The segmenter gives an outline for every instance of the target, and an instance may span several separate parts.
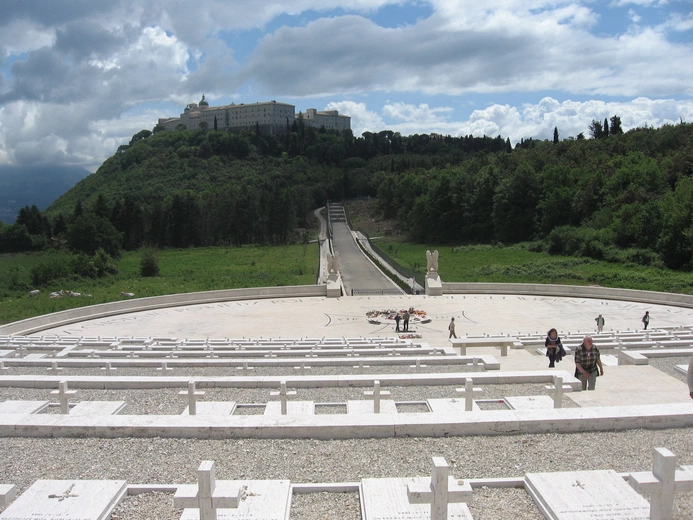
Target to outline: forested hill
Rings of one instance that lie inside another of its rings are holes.
[[[374,195],[385,216],[395,218],[413,240],[449,244],[531,241],[552,251],[690,269],[693,247],[693,125],[684,123],[657,129],[646,128],[611,133],[590,127],[591,139],[571,139],[548,141],[528,140],[513,148],[507,139],[425,135],[403,136],[393,132],[365,133],[362,137],[319,131],[298,124],[285,134],[267,137],[251,132],[238,134],[210,131],[142,131],[97,170],[54,203],[45,213],[53,220],[61,213],[68,224],[77,206],[106,217],[123,235],[125,248],[137,248],[144,242],[161,246],[181,246],[223,243],[280,243],[291,239],[294,228],[304,226],[307,213],[327,200]]]

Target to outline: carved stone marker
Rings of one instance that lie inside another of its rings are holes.
[[[111,512],[125,494],[127,490],[127,485],[124,481],[74,480],[38,480],[0,514],[0,520],[105,520],[110,518]]]
[[[242,490],[237,508],[233,509],[225,508],[220,508],[216,510],[217,520],[289,520],[291,497],[291,487],[289,479],[276,481],[270,480],[239,480],[237,481],[217,481],[217,486],[221,486],[225,482],[241,486]],[[179,520],[204,520],[197,509],[185,509]]]
[[[650,508],[646,499],[634,490],[614,470],[596,470],[553,473],[529,473],[525,475],[525,488],[532,496],[535,502],[547,519],[554,520],[648,520]]]
[[[205,392],[196,390],[196,385],[195,381],[188,381],[188,386],[187,390],[179,391],[179,395],[188,397],[187,415],[196,415],[197,403],[198,398],[204,396]]]
[[[69,414],[70,407],[69,398],[76,396],[77,392],[76,390],[68,390],[68,381],[60,381],[58,390],[54,390],[49,393],[50,397],[56,397],[59,399],[61,411],[61,414]]]
[[[460,483],[449,475],[449,466],[443,457],[433,457],[433,471],[430,479],[418,479],[407,484],[407,495],[411,504],[430,504],[430,520],[445,520],[449,519],[448,512],[450,504],[469,502],[472,498],[472,486],[467,482]]]
[[[179,486],[174,496],[174,507],[196,509],[196,517],[200,520],[218,520],[217,510],[221,508],[238,508],[243,487],[235,481],[220,481],[217,486],[215,475],[214,461],[203,461],[198,468],[198,485],[183,485]]]
[[[434,470],[432,478],[401,478],[361,479],[362,516],[364,520],[426,520],[444,518],[451,520],[472,520],[471,514],[466,504],[461,502],[471,500],[472,489],[469,483],[460,484],[457,480],[448,475],[448,467],[443,458],[434,458]],[[443,517],[439,516],[442,510],[447,510],[447,515]]]
[[[693,491],[693,473],[686,468],[676,471],[676,456],[666,448],[655,448],[653,456],[653,471],[647,472],[631,473],[629,477],[629,484],[636,490],[642,493],[647,493],[651,495],[651,501],[650,520],[664,520],[672,518],[675,493],[689,492]]]
[[[381,391],[381,385],[379,380],[374,380],[374,389],[371,391],[364,391],[364,396],[368,399],[373,399],[373,413],[380,414],[380,409],[381,397],[390,397],[390,391]]]

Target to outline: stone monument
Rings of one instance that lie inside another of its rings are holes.
[[[328,252],[327,255],[327,297],[337,297],[341,296],[341,287],[339,271],[339,254],[336,252],[332,253]]]
[[[428,249],[426,253],[427,259],[427,269],[425,281],[425,287],[426,295],[431,296],[442,296],[442,282],[438,274],[438,261],[439,253],[436,249],[432,254]]]

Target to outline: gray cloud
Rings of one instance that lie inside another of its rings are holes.
[[[382,28],[364,16],[398,0],[233,0],[205,0],[192,4],[185,0],[4,0],[0,26],[0,60],[17,60],[0,74],[0,163],[58,162],[85,165],[93,169],[139,129],[153,127],[158,117],[171,116],[203,92],[211,99],[253,92],[261,98],[314,97],[329,95],[342,112],[352,111],[356,127],[378,130],[388,127],[384,119],[394,120],[402,133],[499,133],[524,136],[543,135],[551,118],[539,119],[521,107],[497,105],[477,111],[467,120],[446,107],[427,109],[426,95],[461,96],[466,93],[541,92],[624,97],[653,96],[668,98],[693,95],[692,45],[668,41],[666,27],[634,28],[619,36],[592,35],[588,29],[596,17],[585,2],[562,0],[533,0],[530,6],[519,0],[492,0],[475,4],[453,0],[430,0],[433,16],[398,28]],[[323,18],[307,23],[292,19],[297,27],[283,27],[267,34],[252,50],[247,63],[235,61],[249,51],[241,47],[247,30],[261,28],[282,15],[303,15],[307,20],[328,12]],[[570,131],[601,110],[598,105],[580,105],[580,115],[570,116],[570,104],[551,109],[546,103],[540,108]],[[394,98],[379,114],[368,110],[365,105],[344,99],[355,93],[367,95],[385,91]],[[397,92],[421,94],[420,107],[398,103]],[[654,109],[620,110],[633,114],[633,121],[643,121]],[[176,103],[178,110],[160,109],[162,101]],[[689,105],[671,101],[676,108]],[[334,12],[352,13],[335,17]]]

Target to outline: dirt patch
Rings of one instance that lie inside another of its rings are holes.
[[[352,229],[364,232],[370,237],[385,236],[400,236],[400,231],[397,226],[396,221],[383,219],[381,213],[377,208],[376,199],[363,199],[348,201],[346,205],[347,216]]]

